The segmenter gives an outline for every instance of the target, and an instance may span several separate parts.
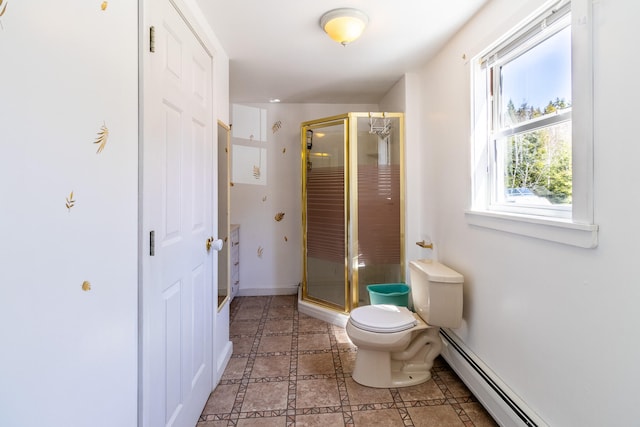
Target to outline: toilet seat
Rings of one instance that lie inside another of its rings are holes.
[[[399,332],[410,329],[417,325],[417,321],[413,313],[405,307],[382,304],[371,305],[359,307],[351,311],[350,316],[350,322],[356,327],[366,331],[380,333],[390,333]]]

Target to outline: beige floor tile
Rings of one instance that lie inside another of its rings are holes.
[[[255,335],[257,332],[259,324],[254,320],[234,320],[230,325],[230,335]]]
[[[261,319],[263,314],[263,307],[258,306],[256,307],[250,307],[244,308],[238,312],[235,318],[237,320],[254,320]]]
[[[296,398],[296,408],[310,408],[317,407],[340,406],[340,401],[336,379],[319,379],[317,380],[301,380],[297,381]]]
[[[403,427],[404,423],[398,409],[383,409],[381,410],[377,410],[357,411],[353,412],[353,418],[355,427],[369,427],[373,426],[396,427]],[[445,427],[443,425],[439,427]]]
[[[196,424],[196,427],[226,427],[229,421],[225,420],[220,420],[222,421],[201,421]]]
[[[404,387],[399,388],[398,390],[401,397],[405,402],[439,399],[444,399],[445,396],[433,379],[414,386]]]
[[[249,358],[243,357],[241,358],[231,358],[228,363],[228,364],[223,373],[222,378],[224,380],[241,379],[244,373],[248,359]]]
[[[291,352],[292,337],[289,335],[271,335],[269,336],[262,336],[259,345],[258,349],[258,353]]]
[[[297,375],[313,375],[326,374],[331,375],[335,374],[335,369],[333,361],[333,355],[330,353],[323,353],[319,354],[300,354],[298,358]]]
[[[437,384],[446,387],[454,397],[465,398],[472,394],[440,356],[434,363],[434,372],[439,378],[416,386],[399,388],[397,397],[406,403],[406,409],[401,401],[394,402],[392,390],[365,387],[355,383],[351,377],[357,351],[342,328],[297,312],[295,296],[237,297],[231,303],[230,339],[233,343],[233,355],[223,374],[222,381],[211,395],[202,413],[204,421],[199,422],[196,427],[221,427],[231,423],[239,427],[258,426],[272,427],[277,426],[286,427],[288,423],[283,411],[292,411],[291,405],[295,404],[295,426],[344,426],[345,412],[352,413],[353,426],[390,427],[404,425],[401,413],[415,426],[460,427],[464,425],[454,407],[445,401],[445,396]],[[471,402],[455,406],[465,412],[467,425],[473,424],[477,427],[496,427],[495,423],[479,403]],[[349,406],[342,407],[340,391],[348,398]],[[248,381],[244,376],[249,359],[252,368]],[[234,404],[240,406],[240,412],[232,412]],[[295,325],[298,332],[298,336],[291,335]],[[243,384],[228,384],[243,379]],[[341,364],[333,366],[337,356]],[[255,342],[257,353],[251,353]],[[338,384],[345,384],[343,389],[338,389]],[[388,406],[400,404],[400,409]],[[219,417],[227,418],[219,421],[212,420]]]
[[[271,301],[271,306],[290,306],[295,307],[297,303],[297,295],[278,295],[273,297]]]
[[[264,307],[269,301],[269,296],[256,296],[258,297],[242,298],[240,302],[239,298],[240,305],[240,309],[246,309],[252,307]]]
[[[280,319],[276,320],[266,320],[263,333],[269,334],[282,333],[292,333],[293,327],[293,319]]]
[[[449,405],[443,405],[441,406],[411,407],[407,409],[415,427],[466,427],[460,419],[453,408]]]
[[[340,358],[342,366],[342,370],[345,375],[349,374],[350,375],[353,371],[353,367],[355,362],[356,354],[355,352],[340,352]]]
[[[237,426],[240,427],[286,427],[286,417],[275,417],[253,418],[247,418],[238,420]]]
[[[444,383],[448,389],[454,397],[468,397],[473,395],[466,386],[453,371],[449,370],[445,370],[437,372],[439,377]]]
[[[294,311],[293,307],[289,306],[275,306],[277,307],[272,307],[268,310],[267,315],[268,318],[293,318]]]
[[[317,334],[300,334],[298,337],[298,351],[311,350],[323,350],[332,348],[329,339],[329,335],[324,333],[319,333]]]
[[[476,427],[497,427],[498,425],[489,415],[482,405],[476,402],[471,402],[469,403],[465,403],[460,405],[461,407],[473,422]]]
[[[230,337],[233,345],[233,354],[246,354],[250,353],[254,342],[254,337]]]
[[[327,330],[328,324],[322,320],[313,318],[305,315],[299,315],[299,331],[304,333],[307,332],[326,332]]]
[[[280,382],[250,383],[248,384],[241,410],[243,412],[260,411],[279,410],[286,409],[287,404],[288,382],[284,381]]]
[[[356,349],[355,345],[353,345],[345,331],[335,330],[333,333],[337,344],[339,349]]]
[[[345,379],[350,405],[359,405],[371,403],[393,403],[393,398],[388,388],[379,388],[367,387],[359,384],[350,378]]]
[[[221,414],[230,413],[232,409],[239,388],[239,384],[232,384],[228,385],[220,385],[213,391],[209,397],[202,413],[203,415],[216,414]]]
[[[342,413],[327,413],[323,414],[296,415],[295,420],[295,427],[335,427],[340,426],[344,424],[343,416]]]
[[[251,374],[250,378],[260,378],[289,376],[290,364],[290,356],[271,356],[267,357],[256,357]]]

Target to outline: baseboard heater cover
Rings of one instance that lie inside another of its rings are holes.
[[[475,355],[449,331],[441,329],[440,332],[445,344],[442,355],[500,425],[509,426],[548,427],[546,423],[538,416],[512,391]]]

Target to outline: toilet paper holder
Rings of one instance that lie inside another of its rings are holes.
[[[421,240],[423,241],[416,242],[416,246],[417,245],[423,248],[428,249],[433,249],[433,243],[426,243],[425,240]]]

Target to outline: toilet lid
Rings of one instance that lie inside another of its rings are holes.
[[[405,307],[383,304],[370,305],[359,307],[351,311],[350,316],[350,320],[353,325],[363,330],[372,332],[385,333],[390,333],[403,331],[411,328],[418,324],[412,312]]]

